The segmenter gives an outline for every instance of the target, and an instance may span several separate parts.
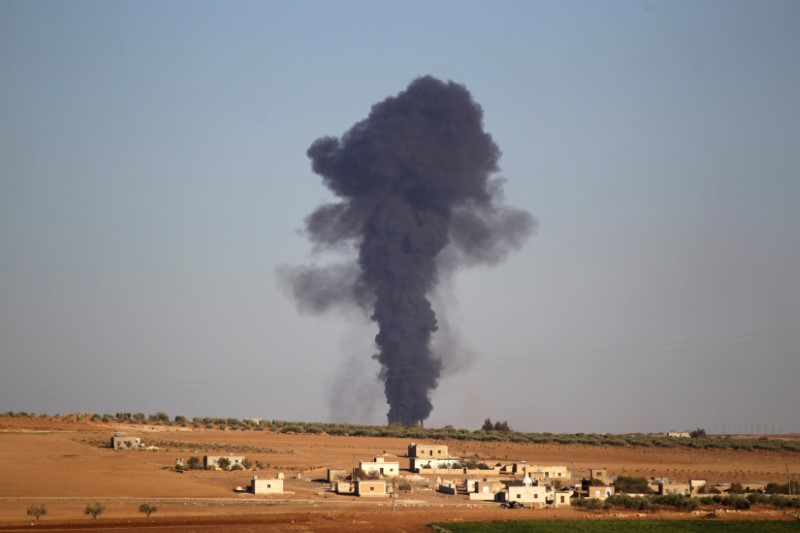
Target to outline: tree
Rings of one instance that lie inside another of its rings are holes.
[[[511,431],[511,430],[507,422],[508,421],[497,421],[494,425],[494,430],[497,431],[503,432],[507,432]]]
[[[217,462],[217,466],[220,468],[224,470],[228,470],[231,465],[231,463],[229,459],[225,457],[221,457]]]
[[[200,469],[202,463],[198,456],[192,456],[188,459],[187,464],[188,468],[193,470],[196,469]]]
[[[249,470],[253,468],[253,464],[251,460],[248,458],[244,458],[241,463],[243,468]]]
[[[481,430],[486,431],[491,431],[495,428],[490,418],[487,418],[484,422],[481,428]]]
[[[105,505],[98,503],[93,504],[95,505],[87,505],[84,510],[84,515],[91,515],[95,519],[105,511]]]
[[[693,431],[690,432],[690,437],[693,438],[705,438],[707,434],[706,435],[706,431],[702,428],[698,428]]]
[[[32,505],[27,508],[27,516],[31,516],[35,517],[36,521],[39,521],[41,516],[47,515],[47,510],[44,504],[40,504],[38,505]]]
[[[644,477],[640,477],[618,476],[613,483],[617,493],[640,494],[648,494],[652,492],[649,486],[648,480]]]
[[[158,507],[155,505],[147,503],[142,503],[138,508],[139,512],[145,513],[148,518],[149,518],[151,514],[157,511]]]

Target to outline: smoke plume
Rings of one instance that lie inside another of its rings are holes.
[[[498,169],[500,149],[483,129],[483,111],[464,86],[426,76],[414,80],[406,90],[373,106],[368,116],[340,137],[319,137],[307,151],[314,171],[338,198],[338,202],[320,206],[306,218],[306,233],[317,250],[350,248],[356,252],[353,262],[324,267],[293,267],[281,273],[301,309],[319,312],[343,302],[355,303],[365,309],[378,328],[376,358],[381,366],[380,374],[389,408],[387,421],[414,424],[425,420],[433,410],[429,395],[437,386],[444,361],[431,352],[432,335],[437,331],[437,318],[429,300],[440,277],[465,264],[495,264],[521,245],[537,226],[530,212],[503,206],[502,180],[490,178]]]

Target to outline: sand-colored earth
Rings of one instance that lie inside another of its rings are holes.
[[[405,456],[409,442],[403,439],[282,434],[262,431],[229,431],[155,426],[110,424],[38,418],[0,417],[0,531],[30,529],[32,521],[25,513],[31,504],[45,504],[48,513],[35,527],[72,531],[104,529],[131,531],[147,528],[192,531],[428,531],[428,522],[516,519],[554,519],[607,518],[626,514],[612,512],[590,513],[569,508],[553,510],[505,510],[492,503],[469,502],[464,495],[435,495],[430,488],[430,475],[416,482],[414,492],[399,494],[396,502],[332,494],[322,480],[328,467],[347,469],[380,453],[399,455],[402,469],[408,466]],[[786,471],[800,472],[800,454],[783,452],[604,447],[467,442],[446,442],[455,456],[477,455],[486,460],[525,460],[530,464],[562,464],[574,467],[578,480],[591,468],[607,467],[611,475],[662,476],[677,480],[699,477],[709,481],[786,482]],[[180,474],[173,469],[177,457],[228,454],[244,455],[263,466],[256,475],[269,478],[281,471],[286,476],[284,495],[254,495],[233,490],[248,485],[255,472],[189,471]],[[158,446],[158,451],[113,451],[107,443],[115,432],[141,437],[145,444]],[[736,519],[792,518],[782,510],[758,509],[734,515]],[[87,504],[105,504],[105,512],[95,520],[82,513]],[[156,504],[159,510],[148,519],[137,510],[143,502]],[[661,511],[658,517],[687,518],[683,514]]]

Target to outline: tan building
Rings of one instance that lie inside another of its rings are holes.
[[[691,438],[691,436],[689,432],[668,432],[667,436],[669,437],[676,438]]]
[[[692,494],[697,494],[700,490],[702,488],[706,486],[706,479],[692,478],[689,479],[690,491]]]
[[[283,494],[283,479],[260,479],[256,476],[253,477],[248,491],[254,494]]]
[[[367,461],[361,461],[359,464],[359,468],[366,474],[376,473],[381,476],[386,477],[395,477],[399,475],[399,462],[395,461],[386,461],[386,456],[377,456],[371,462]]]
[[[538,507],[542,507],[547,504],[548,486],[525,485],[520,486],[509,486],[504,493],[504,500],[508,502],[514,502],[526,504]]]
[[[659,487],[658,494],[663,495],[676,494],[688,496],[691,494],[691,487],[690,483],[684,483],[668,481],[666,482],[660,482]]]
[[[556,490],[553,494],[553,499],[552,503],[555,507],[566,506],[571,506],[571,499],[574,493],[574,491],[570,489],[563,489],[561,490]]]
[[[355,483],[348,481],[337,481],[335,484],[335,490],[337,494],[345,494],[350,495],[354,494],[355,490]]]
[[[515,475],[518,474],[526,475],[533,480],[540,481],[551,481],[555,479],[566,480],[570,478],[569,468],[560,465],[552,466],[530,465],[523,463],[517,463],[515,466]]]
[[[469,479],[465,481],[466,489],[470,500],[489,501],[495,501],[497,498],[497,494],[501,492],[505,489],[505,485],[501,482],[497,480],[490,480],[486,478],[480,480],[475,480]]]
[[[420,444],[411,443],[408,447],[408,457],[411,458],[445,459],[449,458],[448,445]]]
[[[348,471],[344,469],[327,469],[327,481],[330,483],[346,479],[348,475]]]
[[[610,481],[607,468],[595,469],[589,468],[589,479],[597,480],[602,481]]]
[[[383,480],[355,480],[355,494],[358,496],[388,496],[386,482]]]
[[[235,456],[231,454],[227,456],[204,456],[203,461],[203,465],[205,469],[220,469],[219,460],[224,458],[228,460],[230,464],[229,467],[230,468],[237,464],[241,466],[245,458],[244,456]]]
[[[588,486],[586,490],[587,490],[587,498],[592,498],[596,499],[603,500],[614,494],[614,488],[610,486]]]
[[[111,438],[111,447],[115,450],[141,449],[143,446],[139,437],[123,436],[118,434]]]

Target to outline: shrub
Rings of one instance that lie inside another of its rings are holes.
[[[143,503],[139,505],[138,510],[143,513],[149,518],[151,514],[157,511],[158,509],[159,508],[155,505],[148,503]]]
[[[87,505],[84,510],[84,515],[91,515],[95,519],[105,511],[105,505],[98,503],[93,504],[95,505]]]
[[[47,515],[47,510],[45,504],[41,504],[37,505],[32,505],[27,508],[27,516],[31,516],[35,517],[36,521],[38,522],[42,516]]]
[[[618,476],[613,484],[617,492],[625,493],[644,494],[649,494],[653,491],[650,489],[648,480],[644,477],[640,477]]]
[[[202,461],[196,456],[191,456],[187,461],[187,465],[189,469],[200,469],[202,466]]]
[[[217,462],[217,466],[223,470],[227,470],[231,467],[231,463],[229,459],[225,457],[221,457]]]

